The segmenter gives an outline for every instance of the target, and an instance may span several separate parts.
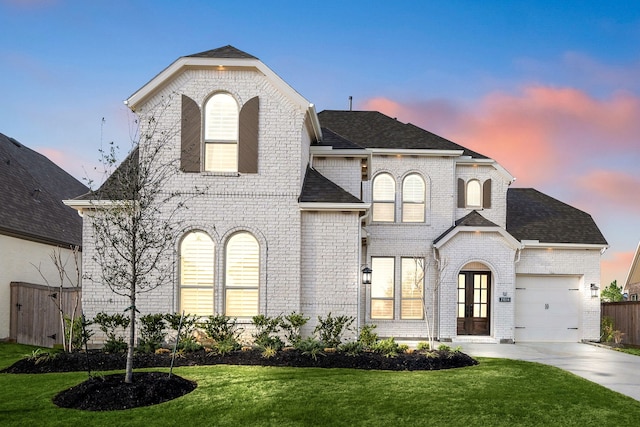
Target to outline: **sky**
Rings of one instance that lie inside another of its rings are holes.
[[[43,154],[77,178],[99,180],[99,150],[113,140],[125,153],[136,125],[123,101],[179,57],[231,44],[257,57],[320,110],[349,108],[349,96],[353,96],[353,109],[378,111],[416,125],[493,158],[516,177],[515,187],[534,188],[591,214],[610,244],[602,259],[601,288],[616,280],[623,285],[640,238],[640,2],[529,0],[316,1],[253,1],[31,0],[0,0],[0,132]]]

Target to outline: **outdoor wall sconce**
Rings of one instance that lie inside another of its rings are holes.
[[[598,293],[599,287],[594,283],[593,282],[590,286],[591,293],[591,297],[593,298],[597,298],[598,297]]]
[[[365,266],[362,270],[362,283],[365,284],[371,284],[371,277],[372,271],[369,267]]]

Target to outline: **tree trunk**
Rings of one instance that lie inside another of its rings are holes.
[[[135,342],[135,328],[136,308],[135,306],[136,302],[136,298],[135,287],[132,287],[130,298],[131,305],[129,309],[130,309],[129,339],[127,357],[126,366],[125,383],[133,383],[132,375],[133,377],[133,362]]]

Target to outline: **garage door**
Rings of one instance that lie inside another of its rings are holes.
[[[578,342],[580,338],[579,326],[581,319],[581,294],[579,290],[580,278],[573,276],[517,276],[516,280],[515,319],[515,342],[535,341]]]

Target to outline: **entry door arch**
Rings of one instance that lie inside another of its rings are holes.
[[[457,302],[457,335],[490,335],[491,299],[491,271],[460,271],[458,275]]]

